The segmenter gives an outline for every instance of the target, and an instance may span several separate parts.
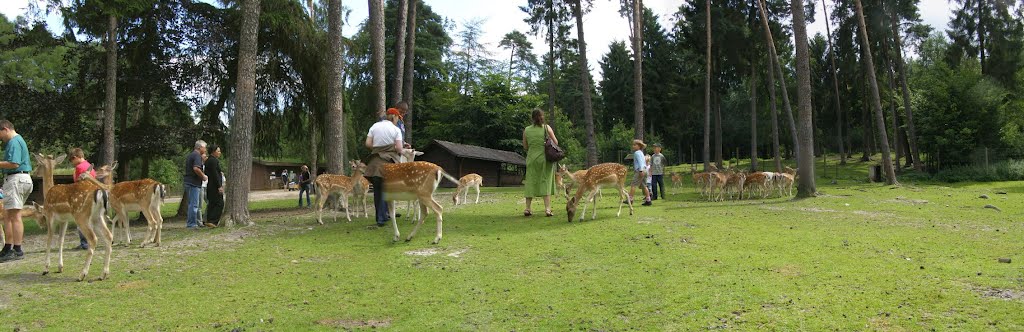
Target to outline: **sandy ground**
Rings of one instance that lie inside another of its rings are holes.
[[[250,194],[250,201],[260,201],[275,200],[289,198],[295,198],[299,195],[297,191],[289,191],[282,189],[278,190],[267,190],[251,192]],[[166,198],[165,203],[179,203],[181,199],[180,195]],[[311,200],[314,195],[311,194]]]

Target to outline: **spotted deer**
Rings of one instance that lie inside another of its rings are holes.
[[[436,213],[437,227],[436,237],[432,243],[437,245],[442,237],[443,210],[440,204],[434,200],[433,195],[442,179],[446,179],[458,185],[459,180],[446,173],[440,166],[429,162],[419,161],[404,163],[384,164],[381,169],[383,180],[383,192],[386,200],[390,202],[389,207],[394,233],[393,240],[397,242],[401,238],[397,223],[395,201],[416,200],[419,204],[420,215],[416,224],[405,241],[410,241],[422,225],[429,210]]]
[[[729,178],[727,174],[718,172],[710,172],[708,176],[709,195],[708,196],[709,200],[714,201],[720,201],[724,199],[724,192]]]
[[[43,177],[44,206],[32,204],[40,227],[47,229],[46,263],[43,275],[48,274],[50,269],[50,252],[56,227],[61,226],[57,273],[63,272],[63,246],[68,224],[73,220],[89,245],[86,255],[85,263],[78,280],[83,281],[88,274],[95,252],[97,241],[101,240],[106,246],[106,252],[103,271],[100,280],[106,279],[109,275],[109,268],[112,250],[112,234],[106,225],[106,213],[109,208],[109,194],[106,185],[87,175],[84,179],[72,184],[54,185],[53,172],[56,165],[63,161],[67,155],[61,155],[55,158],[51,155],[35,154],[35,158],[39,167],[39,174]]]
[[[323,174],[318,176],[313,182],[317,195],[317,217],[319,225],[323,225],[322,218],[323,209],[328,197],[333,194],[338,194],[342,207],[345,211],[347,221],[351,221],[349,202],[349,198],[357,184],[362,187],[363,172],[365,171],[365,165],[357,161],[352,161],[351,166],[353,170],[353,174],[351,177],[338,174]],[[366,208],[365,189],[355,190],[360,191],[364,194],[362,202],[362,208],[368,218],[368,213]],[[335,210],[334,217],[334,221],[337,222],[337,210]],[[368,188],[368,186],[361,188]]]
[[[569,172],[564,165],[560,165],[558,173],[562,174],[562,176],[569,179],[568,183],[564,184],[564,189],[567,200],[570,194],[573,187],[576,186],[579,180],[586,176],[587,172],[586,169],[573,172]],[[603,199],[603,193],[599,191],[598,196]]]
[[[627,171],[626,166],[615,163],[606,163],[593,166],[587,170],[586,175],[578,179],[577,184],[579,186],[574,196],[569,199],[566,208],[568,221],[572,222],[576,214],[578,204],[585,193],[589,192],[587,198],[583,200],[583,209],[579,219],[582,221],[585,217],[588,202],[592,202],[594,206],[593,208],[592,219],[596,219],[597,206],[596,205],[596,196],[602,187],[612,185],[616,186],[619,190],[619,205],[617,216],[621,216],[623,202],[628,195],[625,189],[625,184]],[[630,209],[629,214],[633,215],[634,209],[632,205],[632,200],[626,201]]]
[[[767,177],[765,173],[761,172],[756,172],[748,175],[746,179],[744,185],[747,192],[747,197],[750,198],[757,194],[761,195],[762,197],[767,189]]]
[[[160,247],[163,219],[161,213],[161,207],[166,196],[166,187],[161,183],[152,179],[146,179],[113,183],[114,171],[118,165],[116,161],[114,164],[101,166],[97,171],[97,178],[102,180],[110,188],[110,204],[114,217],[111,221],[111,232],[116,235],[116,228],[119,223],[124,230],[126,246],[131,244],[131,238],[129,213],[136,212],[141,212],[147,221],[147,233],[139,247],[145,247],[148,243]]]
[[[474,205],[479,203],[480,190],[483,180],[482,176],[474,173],[466,175],[459,179],[458,186],[453,196],[453,201],[454,205],[467,204],[468,202],[468,194],[470,188],[475,188],[476,194],[476,199]],[[462,199],[459,198],[461,192],[462,196]]]

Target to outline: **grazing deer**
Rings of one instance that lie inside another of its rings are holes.
[[[569,196],[572,189],[580,180],[586,176],[588,170],[584,169],[573,172],[569,172],[564,165],[560,165],[559,168],[558,173],[562,174],[564,177],[570,179],[569,183],[564,184],[565,195],[568,200]],[[600,198],[603,198],[603,193],[599,191],[597,194]]]
[[[783,173],[793,175],[795,176],[797,172],[797,169],[795,169],[791,168],[787,166],[785,167],[784,168]]]
[[[94,256],[97,240],[101,240],[107,247],[103,271],[100,280],[106,279],[109,275],[109,268],[112,249],[112,232],[107,228],[105,217],[110,204],[107,186],[88,176],[83,180],[70,184],[54,185],[53,172],[56,165],[63,161],[67,155],[62,155],[55,158],[51,155],[36,154],[35,157],[40,169],[44,184],[44,206],[33,205],[39,225],[47,230],[46,262],[44,275],[49,273],[50,263],[50,250],[53,243],[53,236],[57,226],[62,224],[58,257],[58,273],[63,272],[63,245],[69,221],[74,221],[89,245],[84,267],[78,279],[82,281],[86,278]]]
[[[745,189],[748,193],[748,198],[752,197],[756,193],[763,195],[763,194],[766,189],[766,184],[767,178],[764,172],[756,172],[748,175],[744,182]]]
[[[480,189],[483,179],[479,174],[472,173],[462,177],[459,181],[458,186],[453,196],[454,205],[460,205],[460,201],[459,197],[460,193],[464,194],[461,200],[461,204],[467,204],[469,188],[475,188],[476,192],[476,199],[474,204],[479,204]]]
[[[626,199],[628,196],[624,185],[626,180],[627,168],[623,165],[615,163],[605,163],[594,166],[587,170],[585,175],[577,180],[578,188],[575,195],[569,199],[566,208],[568,221],[572,222],[575,216],[578,204],[585,193],[589,192],[588,197],[583,200],[583,210],[580,216],[580,221],[585,218],[588,202],[592,202],[594,206],[593,208],[592,219],[596,219],[597,206],[596,205],[596,196],[600,191],[601,187],[611,185],[615,185],[619,190],[619,206],[617,217],[621,216],[623,200],[629,205],[630,215],[633,215],[634,209],[632,205],[632,201]]]
[[[729,175],[725,185],[725,189],[730,200],[735,198],[738,199],[742,199],[744,190],[744,183],[746,179],[747,174],[739,172]]]
[[[161,213],[161,206],[166,196],[166,187],[160,182],[150,179],[146,179],[113,183],[114,171],[118,165],[116,161],[113,165],[102,166],[97,172],[97,178],[102,178],[104,183],[110,188],[110,204],[115,216],[111,221],[111,232],[116,234],[116,227],[120,222],[125,234],[125,244],[130,245],[131,238],[130,233],[130,221],[127,215],[131,212],[141,212],[147,221],[147,234],[139,247],[143,247],[151,243],[158,247],[160,246],[163,220]]]
[[[404,200],[417,200],[419,204],[420,215],[416,224],[405,241],[410,241],[422,225],[429,209],[437,214],[437,231],[433,244],[438,244],[442,237],[443,209],[433,198],[433,194],[443,178],[457,184],[459,180],[446,173],[441,167],[429,162],[419,161],[404,163],[386,164],[382,165],[383,189],[386,200],[390,202],[389,207],[394,233],[393,240],[397,242],[401,238],[397,223],[395,201]]]
[[[708,174],[708,190],[709,194],[708,198],[712,201],[720,201],[724,200],[724,193],[725,187],[729,178],[727,174],[723,173],[716,172],[712,172]]]
[[[780,196],[788,196],[792,196],[792,189],[795,177],[794,175],[787,173],[783,173],[778,176],[776,180],[776,186],[779,191]]]
[[[671,173],[670,177],[674,192],[678,190],[678,188],[682,187],[683,183],[683,179],[682,175],[678,172],[674,172],[672,173]]]
[[[318,224],[323,225],[322,218],[323,209],[328,197],[333,194],[338,194],[341,205],[345,212],[347,221],[351,221],[349,202],[349,198],[357,183],[361,184],[362,175],[365,170],[365,165],[358,161],[354,161],[350,163],[353,170],[353,177],[337,174],[324,174],[320,175],[314,180],[314,184],[317,195],[317,212]],[[362,203],[363,212],[368,215],[366,207],[365,195]],[[338,213],[336,209],[333,216],[336,223]],[[357,190],[362,192],[365,194],[365,190]]]

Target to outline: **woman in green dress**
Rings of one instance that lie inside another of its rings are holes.
[[[545,139],[550,137],[557,146],[558,142],[550,126],[546,125],[543,111],[535,108],[532,113],[532,124],[523,130],[523,144],[527,152],[527,167],[526,171],[524,193],[526,206],[524,212],[527,217],[533,215],[531,210],[533,198],[542,197],[544,201],[546,216],[553,216],[551,209],[551,197],[555,192],[555,164],[547,161],[544,149]]]

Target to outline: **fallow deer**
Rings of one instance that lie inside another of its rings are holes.
[[[358,162],[354,161],[351,164],[353,171],[352,177],[338,174],[324,174],[320,175],[314,180],[314,184],[317,195],[317,216],[319,225],[323,225],[322,218],[323,209],[328,197],[333,194],[338,194],[342,207],[345,211],[347,221],[351,221],[349,202],[349,197],[357,183],[361,185],[365,166]],[[362,203],[363,212],[367,214],[366,210],[366,202],[363,198]],[[337,222],[337,210],[335,210],[334,217],[334,221]]]
[[[586,176],[588,170],[584,169],[573,172],[569,172],[564,165],[560,165],[558,172],[562,174],[564,178],[568,178],[569,182],[564,184],[563,190],[564,189],[566,198],[568,199],[570,194],[573,187],[577,185],[578,181]],[[597,194],[599,198],[603,198],[603,193],[599,191]]]
[[[389,207],[394,233],[393,240],[397,242],[401,238],[397,223],[395,201],[406,200],[417,200],[420,206],[420,215],[416,224],[405,241],[410,241],[422,225],[429,209],[437,214],[437,232],[433,243],[438,244],[442,237],[443,209],[433,198],[433,194],[442,179],[447,179],[452,182],[458,184],[459,180],[446,173],[439,165],[422,161],[415,161],[406,163],[386,164],[382,165],[383,189],[386,200],[391,203]]]
[[[130,233],[130,221],[127,214],[134,212],[141,212],[147,221],[147,231],[146,236],[140,245],[141,248],[151,243],[158,247],[160,246],[163,220],[161,213],[161,207],[166,196],[166,187],[161,183],[152,179],[146,179],[113,183],[114,171],[117,166],[117,161],[112,165],[104,165],[97,170],[97,178],[101,179],[110,189],[110,205],[115,215],[111,222],[111,232],[116,234],[116,227],[120,222],[125,234],[125,244],[130,245],[131,238]]]
[[[670,177],[674,192],[683,185],[683,179],[682,175],[677,172],[672,172],[674,173],[671,173]]]
[[[628,196],[624,185],[626,180],[627,168],[623,165],[615,163],[605,163],[594,166],[587,170],[586,175],[581,178],[577,179],[578,188],[575,195],[569,199],[566,208],[568,221],[572,222],[575,216],[578,204],[585,193],[589,192],[588,197],[583,200],[583,210],[580,216],[580,221],[585,218],[588,201],[592,201],[594,206],[593,208],[592,219],[596,219],[597,206],[596,205],[596,196],[602,186],[615,185],[619,190],[619,205],[617,216],[621,216],[623,200],[628,204],[631,216],[634,211],[631,200],[625,200]]]
[[[795,177],[795,176],[788,173],[781,173],[776,180],[776,186],[779,191],[779,196],[792,196],[792,189]]]
[[[759,194],[763,196],[766,189],[767,182],[767,178],[764,172],[756,172],[749,174],[745,180],[745,189],[748,193],[748,198],[753,196],[755,193]]]
[[[479,203],[480,190],[483,180],[482,176],[474,173],[466,175],[459,179],[458,186],[453,196],[453,201],[454,205],[466,204],[468,200],[468,193],[470,188],[475,188],[476,194],[476,199],[474,205]],[[460,201],[459,196],[461,192],[462,198]]]
[[[90,268],[98,240],[102,240],[107,248],[101,280],[109,277],[109,268],[112,249],[112,234],[106,225],[106,212],[109,207],[108,187],[89,176],[82,180],[72,184],[54,185],[53,172],[56,165],[63,161],[66,156],[62,155],[55,158],[51,155],[36,154],[35,157],[40,169],[44,184],[44,206],[33,205],[39,225],[47,230],[46,266],[43,275],[48,274],[50,266],[50,251],[56,226],[62,225],[58,258],[58,273],[63,272],[63,245],[69,221],[74,221],[89,245],[84,266],[78,280],[81,281],[85,279]]]
[[[730,200],[735,198],[738,199],[742,199],[744,190],[744,184],[747,174],[740,172],[730,174],[726,182],[725,188]]]
[[[708,173],[709,200],[714,201],[720,201],[724,199],[724,191],[729,177],[724,173],[714,172]]]

